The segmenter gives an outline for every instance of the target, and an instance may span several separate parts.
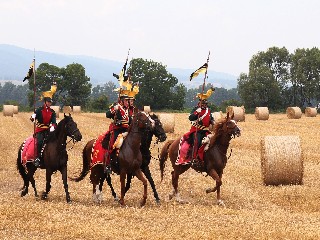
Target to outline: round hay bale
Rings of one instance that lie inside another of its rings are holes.
[[[63,109],[63,113],[71,113],[72,112],[72,108],[69,106],[64,106]]]
[[[81,106],[73,106],[72,111],[74,113],[81,113]]]
[[[60,108],[59,106],[51,106],[51,108],[55,111],[56,115],[56,118],[59,118]]]
[[[144,106],[144,107],[143,111],[147,113],[151,112],[151,110],[150,106]]]
[[[214,121],[218,121],[218,120],[223,118],[224,117],[222,111],[218,111],[220,112],[214,112],[213,111],[212,116],[214,120]]]
[[[5,116],[9,116],[13,117],[14,113],[14,106],[12,105],[3,105],[3,115]]]
[[[308,107],[305,109],[305,116],[308,117],[316,117],[317,113],[317,109],[316,108]]]
[[[13,106],[13,112],[14,114],[18,114],[18,106]]]
[[[263,182],[267,185],[275,185],[298,184],[302,184],[303,172],[303,158],[301,149],[300,144],[300,140],[299,136],[267,136],[261,140],[261,162],[262,174]]]
[[[232,106],[228,106],[226,109],[226,113],[230,112],[229,113],[229,115],[232,115],[234,112],[234,120],[237,121],[245,121],[245,110],[244,106],[240,107]]]
[[[256,120],[268,120],[269,118],[269,112],[268,107],[256,107],[255,110],[255,116]]]
[[[158,117],[162,124],[163,130],[164,128],[165,133],[172,133],[174,132],[175,122],[175,118],[174,114],[170,114],[162,113],[157,115],[159,116]]]
[[[302,115],[302,112],[300,108],[298,107],[288,107],[286,111],[287,117],[290,119],[300,119]]]

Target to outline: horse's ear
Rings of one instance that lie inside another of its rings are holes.
[[[69,113],[69,117],[71,117],[71,113]]]
[[[226,120],[227,119],[229,119],[229,112],[227,112]]]
[[[234,113],[233,111],[231,118],[232,120],[234,117]]]
[[[64,112],[64,117],[65,119],[66,115]]]

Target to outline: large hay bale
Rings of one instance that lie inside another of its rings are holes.
[[[3,115],[5,116],[9,116],[13,117],[14,113],[14,106],[12,105],[3,105]]]
[[[302,115],[302,112],[300,108],[298,107],[288,107],[286,111],[287,117],[290,119],[300,119]]]
[[[218,111],[220,112],[214,112],[213,111],[212,116],[214,120],[214,121],[218,121],[218,120],[223,118],[224,117],[222,111]]]
[[[60,108],[59,106],[51,106],[51,108],[55,111],[56,115],[56,118],[59,118]]]
[[[268,120],[269,118],[269,112],[268,107],[256,107],[255,110],[255,116],[256,120]]]
[[[14,114],[18,114],[18,106],[13,106],[13,112]]]
[[[151,112],[151,110],[150,106],[144,106],[144,107],[143,111],[147,113]]]
[[[234,112],[234,120],[237,121],[245,121],[245,110],[244,106],[239,107],[235,106],[228,106],[226,109],[226,113],[230,112],[229,113],[230,117]]]
[[[162,126],[165,132],[168,133],[172,133],[174,132],[175,122],[175,118],[174,114],[171,114],[161,113],[157,115],[159,116],[158,117],[162,124]]]
[[[312,107],[307,107],[305,110],[305,116],[308,117],[316,117],[317,113],[317,109]]]
[[[303,172],[303,158],[301,149],[300,144],[300,140],[299,136],[267,136],[261,140],[261,160],[262,176],[263,180],[266,185],[271,185],[302,184]]]
[[[74,113],[81,113],[81,106],[73,106],[72,111]]]
[[[63,109],[63,113],[71,113],[72,112],[72,108],[69,106],[64,106]]]

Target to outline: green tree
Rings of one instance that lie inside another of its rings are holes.
[[[39,66],[36,70],[36,90],[35,88],[36,94],[36,98],[35,100],[38,101],[41,99],[41,92],[46,91],[50,90],[51,86],[55,81],[58,85],[58,89],[62,87],[60,87],[61,77],[61,69],[58,67],[47,63],[43,63],[39,65]],[[29,106],[33,106],[34,102],[34,78],[32,76],[29,80],[28,78],[30,93],[29,91],[28,96]],[[53,97],[53,105],[56,103],[59,97],[59,93],[57,92]]]
[[[85,68],[80,64],[74,63],[68,65],[64,68],[61,69],[61,88],[62,92],[59,100],[65,105],[76,106],[85,106],[89,99],[91,91],[91,87],[90,78],[85,75]]]
[[[92,99],[91,98],[90,104],[90,108],[92,111],[99,112],[104,112],[108,109],[109,105],[109,101],[107,96],[105,95],[100,95],[99,97]]]
[[[177,82],[178,84],[178,79],[171,74],[166,70],[166,66],[164,66],[160,63],[155,62],[151,60],[144,60],[140,58],[131,60],[129,69],[128,70],[132,77],[132,81],[135,83],[139,83],[139,93],[136,97],[136,102],[137,106],[150,105],[153,110],[166,109],[174,107],[179,109],[181,106],[181,95],[184,89],[181,85],[176,88]],[[176,102],[175,104],[172,102]]]

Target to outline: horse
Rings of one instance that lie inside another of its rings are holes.
[[[102,188],[104,180],[106,180],[111,189],[112,195],[121,205],[124,205],[124,195],[128,186],[124,186],[127,173],[130,177],[133,173],[138,179],[142,181],[144,186],[144,194],[140,204],[142,206],[146,203],[147,191],[147,184],[140,167],[142,166],[142,156],[140,149],[141,142],[145,135],[148,135],[151,128],[151,122],[148,115],[143,112],[136,112],[131,124],[128,130],[128,134],[119,151],[117,161],[112,161],[111,166],[113,171],[120,175],[121,187],[121,198],[119,201],[118,199],[111,182],[111,177],[109,173],[105,173],[103,164],[96,164],[91,167],[91,161],[95,139],[89,140],[83,150],[83,167],[79,176],[74,178],[69,178],[72,180],[78,182],[84,179],[91,169],[90,180],[93,186],[93,200],[98,203],[100,203],[102,199]],[[107,140],[102,141],[109,141],[109,135],[106,136]]]
[[[71,203],[70,195],[68,191],[67,176],[67,166],[68,156],[66,148],[67,142],[67,137],[70,137],[73,142],[81,141],[82,136],[76,124],[70,114],[68,116],[64,114],[64,118],[59,122],[55,131],[49,133],[43,149],[43,159],[44,163],[43,166],[40,166],[41,169],[46,169],[46,190],[42,193],[41,198],[43,200],[47,199],[51,188],[51,175],[57,171],[60,171],[62,178],[66,196],[67,203]],[[17,168],[24,182],[21,193],[21,197],[25,196],[28,192],[29,182],[31,183],[34,190],[35,196],[38,197],[38,195],[34,178],[34,174],[37,169],[34,165],[32,159],[27,159],[25,166],[23,165],[22,160],[22,154],[24,143],[19,147],[17,161]]]
[[[194,164],[176,165],[178,154],[180,139],[167,141],[163,147],[160,154],[160,161],[161,181],[163,180],[165,163],[169,155],[173,169],[172,173],[172,182],[173,190],[171,194],[169,194],[169,200],[171,200],[174,196],[178,202],[184,203],[185,201],[179,196],[178,185],[179,176],[190,168],[192,168],[198,172],[205,172],[216,181],[216,186],[213,188],[209,188],[205,191],[208,193],[217,191],[217,204],[224,206],[223,202],[220,195],[220,188],[222,184],[222,175],[228,159],[226,155],[231,139],[241,135],[241,130],[234,119],[233,121],[234,114],[230,117],[228,112],[226,117],[216,122],[213,128],[213,135],[210,140],[208,149],[204,152],[203,163],[202,165]]]

